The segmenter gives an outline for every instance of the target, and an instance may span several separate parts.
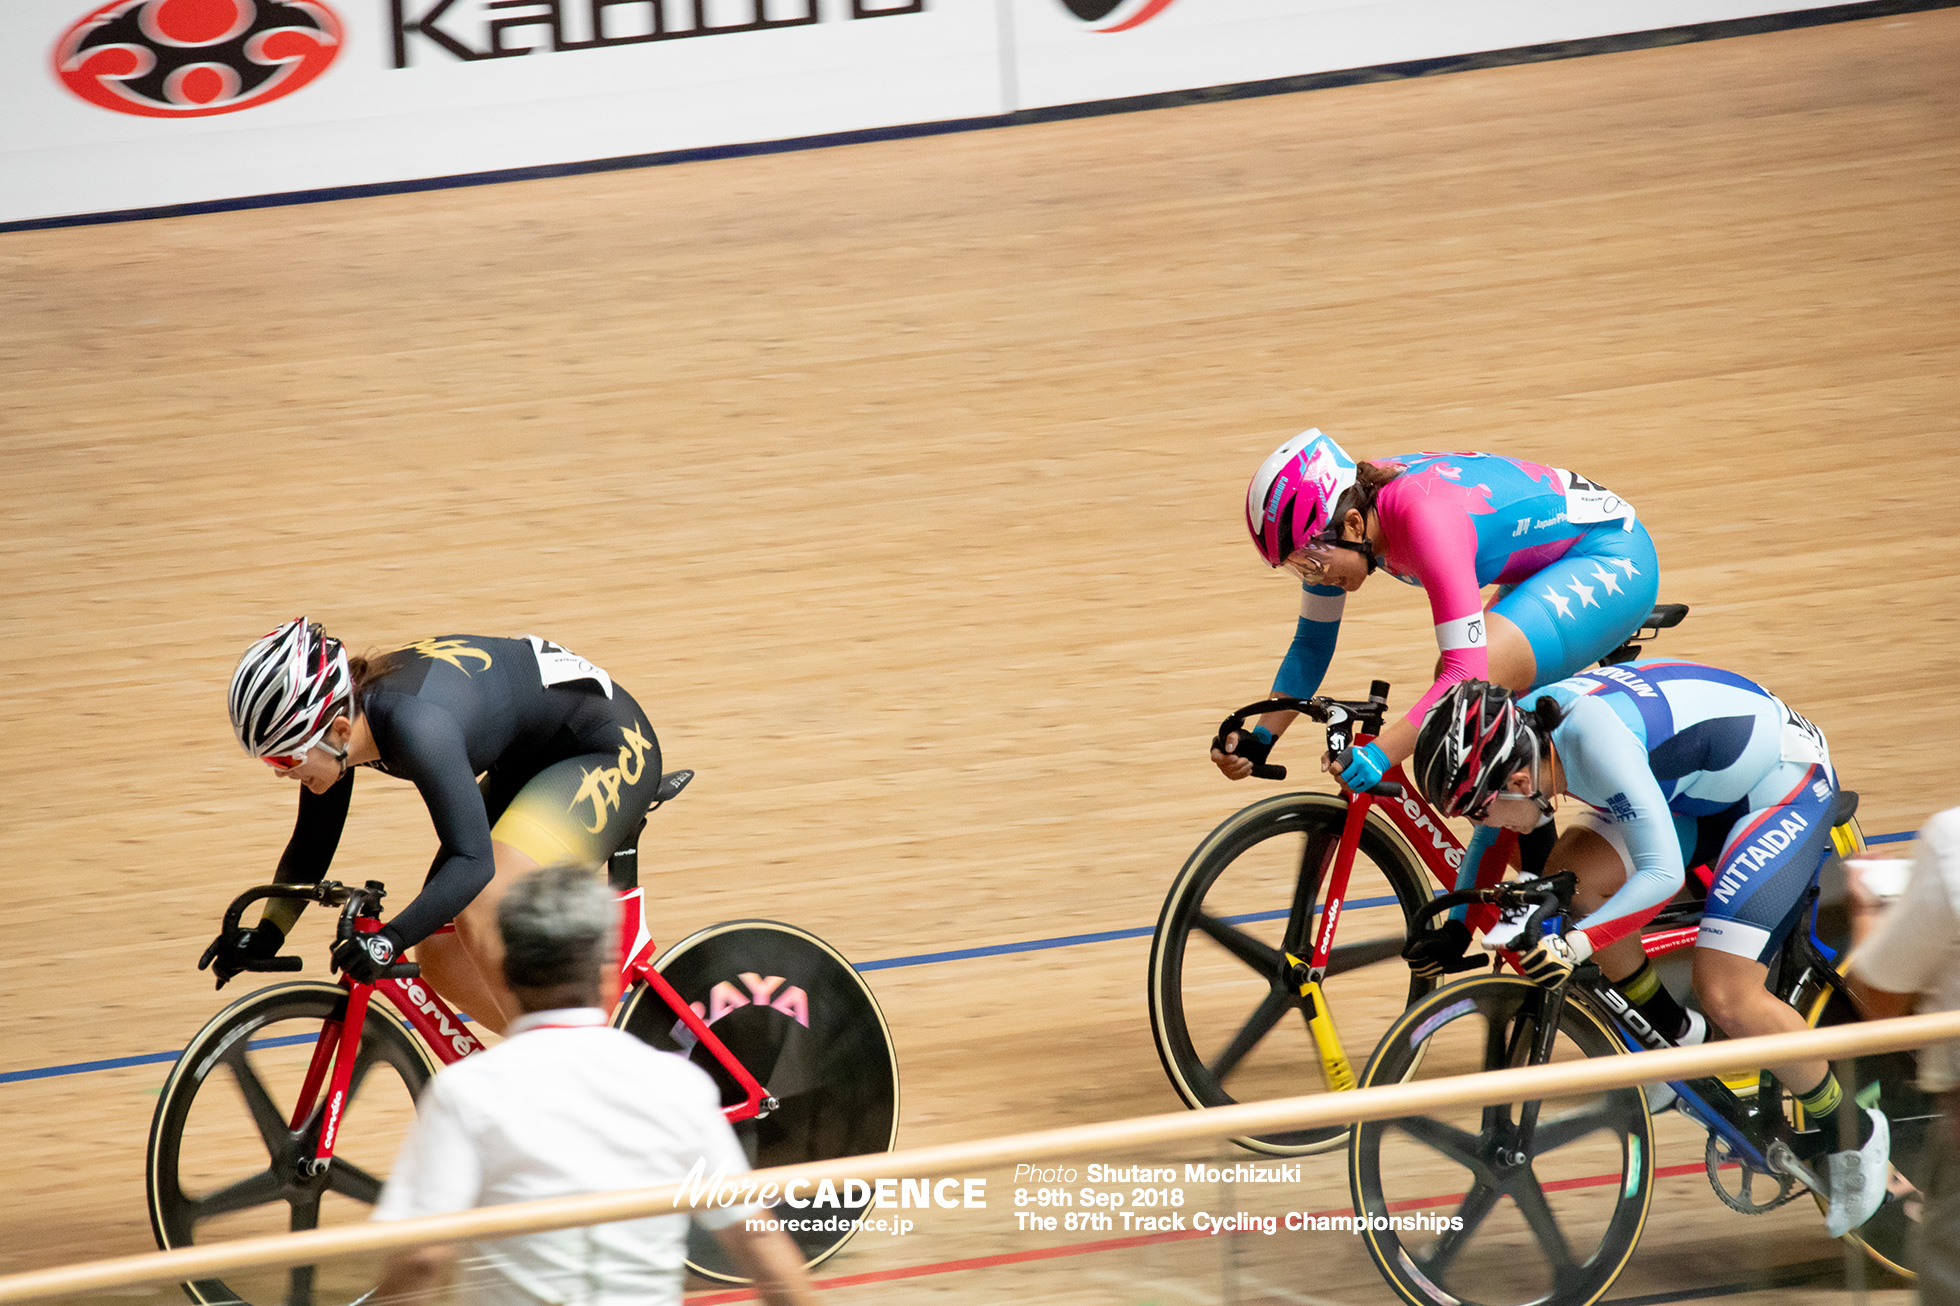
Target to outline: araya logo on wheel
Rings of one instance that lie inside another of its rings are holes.
[[[707,1003],[690,1003],[695,1011],[711,1026],[735,1009],[750,1005],[765,1006],[789,1016],[807,1029],[810,1024],[808,995],[802,987],[787,983],[782,976],[760,976],[752,971],[739,974],[742,990],[728,980],[718,982],[710,991]]]
[[[782,976],[763,976],[753,972],[743,972],[738,976],[740,987],[733,981],[721,980],[711,988],[706,1002],[695,1001],[688,1004],[707,1025],[712,1026],[733,1011],[750,1006],[766,1007],[785,1015],[807,1029],[810,1025],[809,996],[803,987],[788,983]],[[697,1044],[694,1036],[681,1021],[676,1020],[669,1035],[688,1053]]]
[[[342,45],[342,23],[322,0],[111,0],[67,29],[52,56],[56,75],[73,94],[100,107],[139,116],[181,118],[237,112],[291,94],[319,76],[335,58]]]
[[[1061,0],[1065,7],[1076,18],[1092,26],[1097,33],[1111,33],[1132,30],[1156,17],[1169,7],[1173,0]]]

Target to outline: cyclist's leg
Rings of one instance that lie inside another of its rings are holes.
[[[448,1003],[499,1034],[517,1013],[511,996],[496,972],[487,974],[452,922],[417,946],[414,957],[423,968],[424,978]],[[493,827],[532,776],[493,768],[479,783],[489,822]],[[524,855],[515,849],[493,839],[493,879],[486,892],[533,867],[513,860]],[[431,876],[444,855],[439,852],[430,872]],[[501,889],[496,890],[496,901],[501,901]]]
[[[1600,908],[1625,882],[1631,863],[1623,838],[1612,821],[1584,808],[1569,820],[1548,861],[1547,872],[1572,871],[1578,879],[1573,898],[1573,920],[1580,919]],[[1646,959],[1637,931],[1600,949],[1593,957],[1607,979],[1618,982],[1635,972]]]
[[[493,840],[494,876],[450,926],[422,941],[415,952],[425,978],[449,1003],[491,1031],[500,1034],[521,1011],[501,978],[502,945],[496,926],[496,911],[510,883],[542,864],[509,844]]]
[[[496,914],[507,889],[521,875],[544,865],[581,865],[597,870],[630,835],[648,811],[661,775],[661,757],[655,734],[632,698],[617,686],[611,700],[593,694],[591,710],[573,723],[577,745],[587,750],[554,762],[523,781],[497,811],[498,786],[486,785],[486,806],[493,818],[492,834],[495,871],[491,882],[457,915],[455,932],[426,940],[423,953],[436,959],[437,971],[430,981],[449,998],[446,981],[484,1005],[481,1021],[499,1033],[517,1008],[502,980],[503,949]]]
[[[1636,522],[1629,532],[1612,523],[1596,527],[1575,542],[1567,553],[1501,596],[1493,606],[1489,634],[1493,660],[1510,627],[1528,643],[1534,677],[1524,689],[1552,683],[1577,673],[1630,638],[1650,613],[1658,593],[1658,560],[1647,530]]]
[[[1604,947],[1595,955],[1603,973],[1656,1030],[1677,1041],[1694,1037],[1691,1015],[1665,987],[1647,959],[1641,936],[1637,932]],[[1619,886],[1631,872],[1632,858],[1622,830],[1608,815],[1591,809],[1583,809],[1572,818],[1570,834],[1576,839],[1587,834],[1610,851],[1616,871],[1614,875],[1599,874],[1598,883]],[[1697,831],[1694,821],[1676,816],[1675,833],[1688,861]],[[1604,902],[1596,893],[1574,898],[1581,916]]]
[[[1734,1037],[1802,1030],[1807,1024],[1799,1014],[1765,988],[1769,962],[1798,921],[1802,900],[1831,847],[1829,821],[1837,787],[1827,767],[1785,762],[1751,793],[1750,810],[1737,821],[1722,850],[1697,939],[1694,963],[1694,986],[1709,1017]],[[1768,1067],[1789,1090],[1800,1095],[1822,1084],[1829,1071],[1828,1061],[1814,1059]]]

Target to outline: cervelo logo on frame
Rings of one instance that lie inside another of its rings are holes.
[[[337,15],[320,0],[111,0],[71,26],[58,41],[52,58],[57,77],[75,95],[102,108],[140,116],[172,118],[199,117],[240,111],[291,94],[319,76],[340,52],[343,27]]]
[[[1151,20],[1168,8],[1172,0],[1061,0],[1072,15],[1085,23],[1095,24],[1094,30],[1099,33],[1111,33],[1131,30]]]

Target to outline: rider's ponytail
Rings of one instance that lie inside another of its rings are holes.
[[[1565,710],[1550,696],[1540,696],[1531,708],[1522,710],[1522,714],[1530,725],[1542,736],[1546,736],[1562,722]]]
[[[354,683],[353,700],[356,707],[363,710],[366,693],[373,684],[400,667],[399,653],[389,652],[378,654],[350,655],[348,661],[349,671]]]
[[[1335,506],[1330,525],[1337,530],[1349,510],[1359,511],[1364,518],[1374,510],[1375,501],[1380,489],[1403,474],[1406,469],[1402,464],[1362,461],[1357,464],[1355,484],[1342,493]]]

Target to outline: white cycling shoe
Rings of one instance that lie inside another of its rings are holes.
[[[1678,1094],[1671,1084],[1664,1081],[1645,1086],[1644,1090],[1650,1114],[1657,1115],[1674,1106],[1678,1098]],[[1676,1046],[1684,1047],[1702,1044],[1707,1037],[1707,1021],[1699,1011],[1688,1010],[1689,1028],[1676,1042]]]
[[[1875,1213],[1887,1195],[1889,1171],[1889,1125],[1886,1117],[1874,1108],[1865,1108],[1873,1123],[1873,1135],[1862,1148],[1832,1153],[1828,1159],[1829,1194],[1827,1212],[1827,1230],[1832,1238],[1840,1238],[1861,1226]]]

